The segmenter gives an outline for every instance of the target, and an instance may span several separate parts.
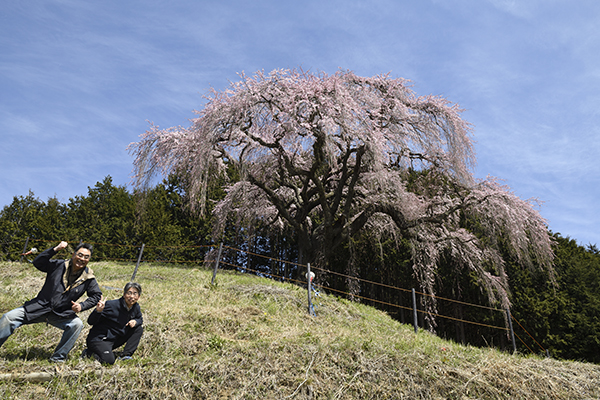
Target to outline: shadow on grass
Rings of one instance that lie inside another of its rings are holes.
[[[53,353],[53,351],[47,349],[42,347],[29,347],[31,348],[16,350],[18,349],[5,351],[3,355],[3,358],[8,361],[23,360],[27,361],[28,360],[35,361],[44,360],[48,360]]]

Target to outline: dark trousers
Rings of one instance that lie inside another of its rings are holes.
[[[122,352],[121,356],[132,356],[137,349],[143,333],[143,326],[138,326],[131,329],[127,329],[126,335],[115,338],[114,340],[100,339],[95,338],[87,341],[88,354],[91,353],[102,363],[110,364],[114,364],[115,360],[115,355],[113,350],[118,348],[124,344],[126,344]]]

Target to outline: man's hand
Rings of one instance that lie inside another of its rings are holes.
[[[105,307],[105,303],[106,301],[104,297],[105,296],[101,296],[101,298],[98,302],[96,307],[96,311],[99,313],[101,313]]]
[[[75,301],[71,301],[72,305],[71,309],[75,312],[77,313],[81,312],[81,305],[78,303],[73,302]]]
[[[126,327],[133,328],[137,325],[136,321],[132,319],[132,320],[129,321],[126,325]]]
[[[67,247],[68,245],[69,244],[65,241],[61,241],[54,249],[55,252],[58,252],[63,249]]]

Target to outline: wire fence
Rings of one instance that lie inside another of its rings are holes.
[[[446,320],[459,324],[464,324],[499,331],[506,335],[511,334],[513,351],[516,351],[515,337],[531,353],[536,353],[513,328],[512,320],[519,326],[523,334],[529,337],[540,349],[543,354],[549,356],[548,352],[508,310],[447,298],[357,277],[318,267],[263,255],[246,250],[223,245],[165,246],[124,245],[92,242],[95,262],[105,261],[131,263],[136,263],[132,281],[141,263],[201,264],[208,268],[214,267],[213,282],[219,268],[231,269],[243,273],[250,273],[266,278],[308,287],[309,312],[314,313],[314,306],[311,302],[311,289],[318,296],[318,289],[327,293],[357,300],[383,308],[407,311],[415,315],[414,324],[416,332],[418,324],[423,329],[425,325],[424,317]],[[411,306],[396,303],[354,293],[314,282],[311,276],[303,276],[302,272],[310,270],[322,274],[327,274],[348,280],[410,295],[413,299]],[[497,314],[497,318],[505,322],[504,326],[486,323],[430,311],[419,307],[414,297],[419,295],[421,299],[429,298],[437,302],[444,302],[488,311]],[[32,261],[33,252],[26,250],[31,246],[50,247],[58,241],[35,240],[30,242],[28,238],[21,254],[21,261]],[[256,259],[265,260],[269,263],[257,262]],[[421,315],[417,323],[416,314]],[[115,258],[114,254],[123,255]],[[106,251],[109,247],[113,251]]]

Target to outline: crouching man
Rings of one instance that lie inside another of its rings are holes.
[[[92,326],[87,338],[87,349],[83,351],[82,357],[93,357],[105,364],[114,364],[116,356],[114,350],[125,344],[123,351],[118,353],[119,359],[130,359],[136,350],[143,334],[143,320],[141,310],[138,301],[142,291],[141,287],[138,283],[128,282],[124,289],[123,296],[117,300],[105,301],[103,297],[88,318],[88,323]]]
[[[43,287],[35,298],[27,302],[22,306],[4,314],[0,320],[0,347],[20,325],[39,323],[46,323],[64,331],[61,340],[49,360],[55,362],[64,362],[75,343],[83,327],[83,322],[75,314],[91,308],[101,299],[102,293],[91,269],[87,267],[92,251],[92,246],[85,243],[78,245],[70,260],[50,259],[69,244],[64,240],[58,245],[43,252],[33,261],[33,265],[39,270],[46,273],[46,278]],[[79,304],[75,302],[86,292],[88,298]]]

